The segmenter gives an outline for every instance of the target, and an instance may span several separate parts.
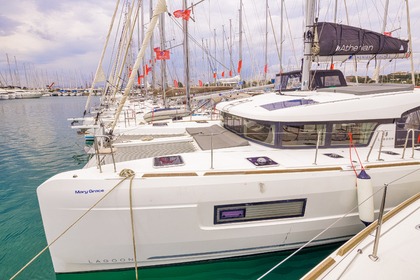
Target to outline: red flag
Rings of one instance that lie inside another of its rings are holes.
[[[199,81],[199,86],[202,87],[203,85],[203,83],[200,79]]]
[[[238,65],[238,72],[237,70],[238,74],[240,74],[242,66],[242,60],[239,60]]]
[[[264,73],[268,73],[268,66],[267,63],[264,67]]]
[[[145,70],[144,71],[145,75],[149,75],[148,74],[152,69],[152,67],[148,67],[147,63],[145,66]]]
[[[214,79],[218,78],[217,77],[217,75],[215,71],[213,74]]]
[[[225,72],[223,71],[221,75],[223,78],[225,76]]]
[[[190,16],[191,10],[177,10],[173,12],[173,15],[177,18],[181,18],[187,21],[189,20]]]
[[[174,87],[178,88],[178,81],[176,80],[174,80]]]
[[[232,77],[232,70],[229,71],[229,76]]]
[[[335,67],[333,63],[330,65],[330,70],[334,70],[334,66]]]
[[[170,59],[170,54],[169,50],[162,50],[158,49],[160,50],[155,51],[156,55],[156,59],[159,60],[166,60]]]

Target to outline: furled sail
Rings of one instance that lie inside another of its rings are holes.
[[[317,52],[313,55],[326,56],[339,56],[366,55],[397,54],[403,54],[408,52],[408,41],[392,37],[379,33],[368,30],[346,25],[327,22],[318,22],[316,28],[315,41],[319,41],[313,43],[317,45]]]

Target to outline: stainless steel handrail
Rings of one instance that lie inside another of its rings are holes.
[[[99,167],[100,171],[101,174],[102,172],[102,168],[101,163],[107,155],[111,155],[114,168],[114,172],[116,172],[116,165],[114,155],[115,151],[112,146],[112,139],[110,136],[106,135],[95,135],[94,138],[94,144],[95,154],[97,162],[97,166]],[[104,139],[105,139],[109,140],[107,141],[108,145],[106,145]],[[103,150],[106,149],[109,148],[109,150]],[[105,156],[101,158],[101,155]]]

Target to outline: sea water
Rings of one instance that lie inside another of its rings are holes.
[[[36,194],[36,188],[47,179],[57,173],[83,167],[87,160],[87,156],[84,152],[85,141],[83,136],[70,128],[69,118],[82,116],[87,97],[76,97],[44,97],[37,99],[0,100],[0,253],[0,280],[9,279],[47,246]],[[139,279],[256,279],[294,252],[289,251],[277,253],[173,266],[139,269]],[[109,272],[58,274],[54,273],[48,249],[18,275],[17,279],[69,280],[96,279],[128,280],[135,279],[134,269]],[[339,244],[305,249],[292,257],[263,279],[298,279],[336,248]],[[98,103],[98,97],[92,103]]]

